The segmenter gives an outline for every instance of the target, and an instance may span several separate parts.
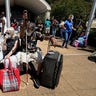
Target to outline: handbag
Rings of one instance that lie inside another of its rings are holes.
[[[5,65],[3,70],[2,68],[0,71],[0,86],[3,92],[5,92],[18,91],[20,88],[20,72],[18,68],[12,68],[12,65],[10,59],[9,60],[9,68],[5,68],[7,67]]]

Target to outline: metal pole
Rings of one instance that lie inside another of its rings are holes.
[[[28,51],[27,46],[28,42],[27,38],[28,40],[27,35],[28,31],[27,33],[28,29],[28,25],[26,24],[29,22],[25,20],[26,26],[25,25],[26,29],[25,28],[26,36],[26,63],[27,61],[26,66],[26,77],[27,83],[26,83],[28,86],[28,67],[29,69],[28,60]],[[28,16],[28,12],[27,15]],[[27,18],[28,21],[28,17]],[[27,10],[26,11],[27,13]],[[26,15],[25,14],[25,16],[26,16]]]
[[[94,0],[92,8],[90,14],[88,23],[86,31],[86,34],[87,38],[90,32],[90,30],[94,16],[95,11],[96,7],[96,0]]]
[[[7,23],[7,27],[10,27],[10,0],[5,0],[6,4],[6,13]]]

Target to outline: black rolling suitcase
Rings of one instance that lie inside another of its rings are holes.
[[[63,62],[63,55],[56,51],[50,51],[45,55],[43,63],[43,68],[41,76],[41,85],[46,87],[49,88],[53,89],[58,85],[59,81],[62,68]]]

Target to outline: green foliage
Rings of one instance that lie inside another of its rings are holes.
[[[68,17],[69,14],[74,14],[74,16],[79,17],[80,15],[84,18],[83,19],[87,18],[88,14],[89,15],[91,8],[91,3],[86,2],[83,0],[59,0],[53,4],[52,9],[52,14],[51,15],[57,16],[61,18],[62,17],[66,17],[64,18]]]
[[[87,20],[88,16],[89,16],[92,5],[92,1],[94,0],[46,0],[51,6],[52,7],[51,16],[55,16],[59,17],[59,19],[63,18],[67,18],[69,14],[74,14],[74,16],[78,18],[78,17],[82,16],[84,21]]]

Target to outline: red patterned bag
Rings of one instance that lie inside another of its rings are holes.
[[[0,86],[3,92],[16,91],[18,91],[20,88],[20,73],[18,68],[12,68],[12,65],[10,59],[9,60],[9,68],[6,68],[6,65],[5,68],[0,70]]]

